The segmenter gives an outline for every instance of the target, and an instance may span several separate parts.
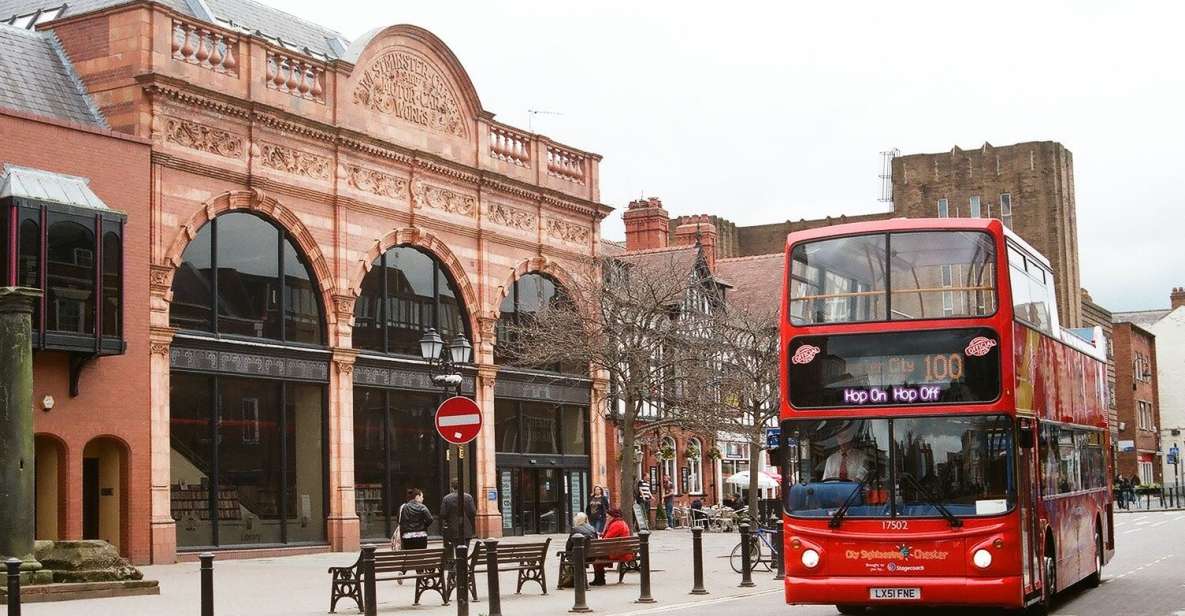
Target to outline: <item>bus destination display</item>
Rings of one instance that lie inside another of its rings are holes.
[[[953,402],[989,402],[996,399],[1000,390],[1000,364],[997,337],[990,329],[973,329],[799,337],[791,341],[788,366],[791,405],[800,408],[815,408],[933,404]]]

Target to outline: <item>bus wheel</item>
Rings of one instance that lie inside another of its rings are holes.
[[[838,612],[845,615],[856,615],[865,613],[865,607],[860,605],[848,605],[840,604],[835,606]]]
[[[1101,582],[1101,572],[1103,564],[1103,547],[1101,534],[1097,526],[1095,532],[1095,563],[1096,567],[1094,572],[1086,578],[1085,584],[1089,588],[1097,588]]]
[[[1043,559],[1044,574],[1042,608],[1047,611],[1051,608],[1053,598],[1057,591],[1057,574],[1056,553],[1054,549],[1054,545],[1051,538],[1047,538]]]

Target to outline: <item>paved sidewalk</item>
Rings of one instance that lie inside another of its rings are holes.
[[[711,594],[703,596],[688,595],[692,585],[691,534],[685,530],[656,531],[651,539],[652,595],[658,603],[646,605],[634,603],[639,593],[639,575],[628,573],[623,584],[615,585],[616,574],[608,575],[609,585],[590,589],[586,603],[599,615],[643,615],[651,611],[667,611],[685,604],[718,602],[727,597],[780,592],[781,584],[761,569],[754,575],[755,588],[739,589],[740,576],[731,570],[727,556],[739,540],[737,533],[704,534],[705,585]],[[351,564],[358,554],[331,553],[306,556],[214,562],[215,612],[218,616],[242,615],[259,616],[322,615],[328,612],[330,577],[326,571],[330,566]],[[56,603],[25,604],[23,613],[30,616],[125,616],[142,614],[187,616],[199,614],[199,571],[196,563],[143,567],[146,578],[160,580],[160,596],[116,598]],[[541,595],[537,584],[527,583],[521,595],[514,595],[515,573],[501,574],[502,611],[505,616],[564,614],[573,605],[572,589],[555,590],[559,564],[553,553],[563,548],[564,535],[553,535],[547,563],[548,595]],[[411,606],[415,586],[410,580],[401,586],[393,582],[379,582],[377,613],[440,616],[456,614],[455,603],[442,607],[436,593],[424,593],[421,606]],[[488,614],[485,574],[478,574],[479,601],[470,603],[471,616]],[[337,613],[349,616],[359,613],[351,600],[339,600]],[[538,536],[506,538],[505,543],[541,540]],[[730,600],[725,606],[739,605]]]

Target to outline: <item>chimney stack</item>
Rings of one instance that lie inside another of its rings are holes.
[[[698,242],[702,247],[710,268],[714,270],[716,259],[716,252],[717,230],[708,215],[693,215],[680,218],[674,233],[673,244],[677,246],[693,246]]]
[[[1185,287],[1174,287],[1170,295],[1171,310],[1174,310],[1181,306],[1185,306]]]
[[[662,206],[661,200],[655,197],[630,202],[622,217],[626,228],[626,250],[629,252],[667,247],[669,239],[669,214]]]

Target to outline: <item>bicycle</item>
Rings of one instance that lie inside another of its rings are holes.
[[[774,559],[780,551],[771,542],[775,532],[759,526],[754,529],[750,538],[750,572],[756,571],[757,565],[763,565],[766,571],[774,571]],[[741,551],[742,543],[738,542],[731,552],[730,559],[730,565],[736,573],[742,573],[742,562],[743,556]],[[765,546],[764,554],[761,545]]]

